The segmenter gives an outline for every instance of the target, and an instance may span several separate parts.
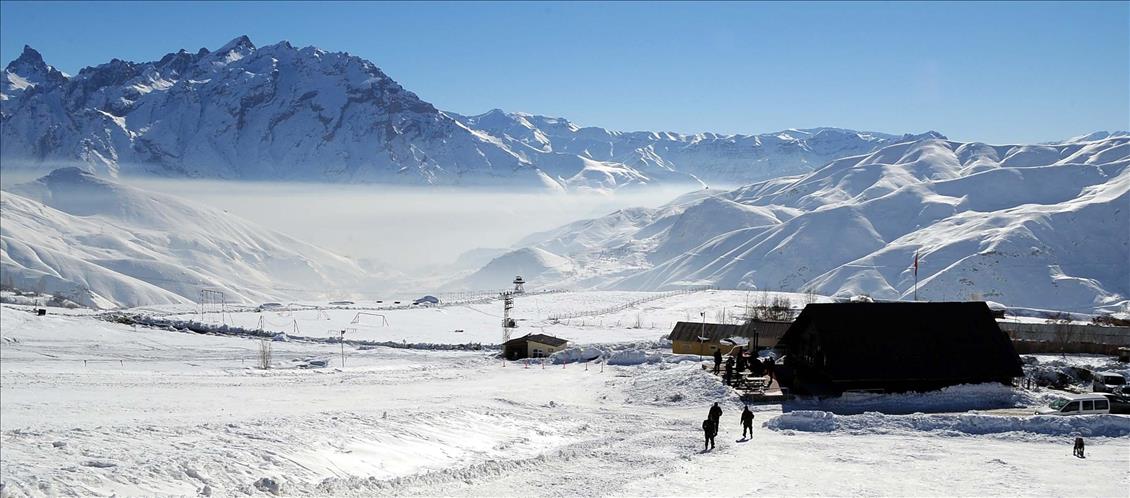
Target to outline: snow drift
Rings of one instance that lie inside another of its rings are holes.
[[[889,434],[903,432],[929,432],[941,435],[988,435],[1022,433],[1047,436],[1123,437],[1130,435],[1130,417],[1115,415],[1095,415],[1068,417],[1058,416],[1003,416],[973,413],[944,415],[934,414],[886,415],[874,411],[858,415],[838,415],[822,411],[794,411],[775,417],[763,425],[770,429],[780,431],[789,430],[807,432],[841,432],[854,435]]]

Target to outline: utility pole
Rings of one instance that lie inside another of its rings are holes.
[[[344,335],[346,331],[345,329],[341,329],[339,337],[339,342],[341,346],[341,357],[342,367],[344,368],[345,364],[344,345]]]
[[[701,361],[703,342],[706,338],[705,333],[705,311],[701,311],[700,314],[702,318],[702,327],[700,337],[700,361]]]
[[[510,333],[511,325],[510,312],[513,308],[514,301],[512,292],[503,292],[501,295],[504,305],[502,322],[503,334],[503,343],[510,341]]]
[[[917,301],[918,271],[919,261],[919,254],[916,249],[914,260],[914,286],[913,297],[914,301]]]

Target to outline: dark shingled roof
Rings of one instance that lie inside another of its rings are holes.
[[[727,324],[706,323],[704,328],[703,322],[687,322],[679,321],[674,327],[668,337],[669,340],[697,342],[700,336],[705,337],[707,341],[718,341],[733,337],[754,338],[756,334],[762,337],[782,335],[792,322],[776,322],[756,321],[741,325]]]
[[[885,303],[841,303],[809,304],[781,339],[778,347],[787,349],[788,358],[807,373],[809,381],[864,388],[867,384],[882,387],[899,385],[913,389],[960,383],[1003,381],[1023,375],[1020,360],[1008,335],[1001,331],[985,302],[889,302]]]
[[[506,345],[515,345],[527,342],[535,342],[548,345],[549,346],[561,346],[567,343],[567,340],[543,334],[528,334],[524,336],[512,339],[503,344]]]

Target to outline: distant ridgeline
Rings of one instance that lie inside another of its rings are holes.
[[[785,131],[761,135],[682,134],[649,132],[617,132],[594,127],[580,127],[564,119],[494,110],[474,117],[441,111],[402,87],[371,62],[349,54],[281,43],[257,48],[247,37],[238,37],[217,50],[179,51],[150,62],[114,60],[67,76],[46,63],[30,46],[4,70],[1,83],[3,130],[0,152],[5,168],[49,169],[72,164],[103,176],[128,171],[176,177],[446,185],[522,186],[540,189],[614,189],[630,185],[724,183],[733,185],[785,175],[808,172],[836,158],[873,152],[883,146],[913,138],[940,137],[936,132],[917,137],[827,128]]]

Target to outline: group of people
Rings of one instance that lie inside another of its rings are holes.
[[[775,363],[772,358],[761,359],[757,357],[756,353],[751,351],[747,353],[742,347],[736,347],[731,355],[726,356],[724,367],[724,380],[727,385],[732,385],[741,375],[748,368],[752,375],[756,377],[768,376],[771,384],[775,377]],[[723,356],[720,349],[714,349],[714,374],[718,375],[723,367]]]
[[[708,418],[702,422],[702,427],[705,437],[704,451],[715,449],[715,441],[720,425],[720,419],[722,415],[722,410],[716,401],[708,412]],[[746,404],[741,414],[740,419],[743,430],[742,440],[753,437],[753,422],[754,416]]]

